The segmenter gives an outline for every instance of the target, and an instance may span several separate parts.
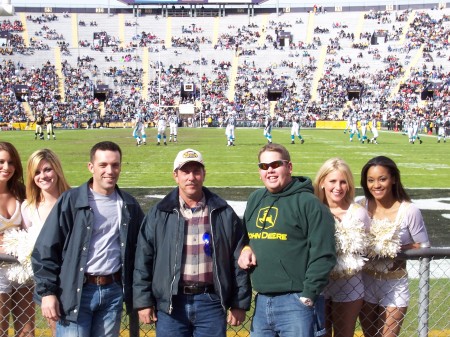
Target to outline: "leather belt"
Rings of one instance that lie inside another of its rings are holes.
[[[84,276],[84,283],[95,284],[99,286],[103,286],[108,285],[114,282],[120,282],[121,280],[121,272],[119,269],[119,271],[113,274],[105,275],[94,275],[85,273]]]
[[[198,285],[192,284],[194,285],[182,285],[179,287],[179,291],[181,294],[190,295],[194,295],[206,293],[214,293],[214,286],[212,285]]]

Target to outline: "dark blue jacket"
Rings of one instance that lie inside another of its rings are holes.
[[[150,210],[143,222],[139,235],[135,265],[133,292],[133,303],[135,308],[139,309],[154,306],[158,309],[170,314],[172,310],[172,296],[178,293],[178,285],[180,281],[184,235],[185,221],[179,210],[179,191],[177,187],[160,202]],[[231,308],[249,309],[252,296],[250,282],[247,272],[240,269],[237,262],[243,245],[243,227],[242,222],[230,206],[221,198],[204,187],[203,190],[209,211],[212,235],[213,269],[214,286],[216,294],[220,296],[224,310]]]
[[[84,270],[87,262],[88,250],[94,223],[94,215],[88,201],[89,182],[62,194],[50,213],[39,235],[31,257],[32,264],[36,285],[34,298],[39,305],[42,297],[48,295],[56,295],[60,303],[62,317],[70,321],[76,321],[81,298],[81,292],[83,288]],[[132,308],[132,278],[134,266],[136,243],[140,225],[144,216],[142,209],[134,197],[116,187],[118,193],[123,201],[120,231],[122,270],[122,279],[124,294],[124,299],[129,312]]]

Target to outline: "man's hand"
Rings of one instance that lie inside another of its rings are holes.
[[[304,297],[300,297],[300,301],[305,305],[310,307],[314,306],[314,302],[309,298]]]
[[[138,312],[139,320],[143,323],[147,324],[151,324],[157,321],[156,310],[155,312],[155,307],[149,307],[151,308],[146,308],[138,310]]]
[[[238,260],[238,265],[239,265],[241,269],[246,270],[250,269],[257,265],[256,257],[252,250],[249,246],[245,246],[242,250]]]
[[[41,309],[43,317],[47,318],[48,320],[57,321],[60,319],[60,311],[59,302],[56,296],[54,295],[48,295],[42,297]]]
[[[246,314],[245,309],[231,308],[228,315],[227,322],[229,325],[236,326],[240,325],[244,322]]]

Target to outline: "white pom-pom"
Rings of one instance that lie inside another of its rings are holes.
[[[3,249],[7,255],[8,254],[17,257],[18,253],[18,248],[21,243],[23,239],[23,231],[19,229],[13,228],[6,230],[3,235]]]
[[[5,232],[3,238],[3,249],[8,254],[16,257],[20,264],[12,265],[8,268],[7,276],[9,280],[24,283],[32,278],[31,254],[40,231],[40,226],[31,226],[28,230],[16,229],[10,229]]]
[[[371,227],[369,237],[369,247],[370,247],[368,255],[372,258],[380,257],[385,258],[393,258],[397,255],[401,248],[400,241],[400,229],[395,222],[391,222],[387,220],[379,220],[373,219]]]
[[[363,256],[366,254],[367,247],[367,236],[365,230],[364,224],[361,220],[351,217],[343,222],[335,221],[335,233],[337,257],[337,263],[332,273],[341,276],[350,276],[355,274],[361,270],[364,265],[366,260]]]

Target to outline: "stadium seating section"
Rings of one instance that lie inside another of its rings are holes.
[[[62,127],[76,127],[99,122],[117,126],[128,125],[137,110],[141,111],[150,123],[159,112],[178,111],[180,104],[192,103],[196,110],[217,120],[230,112],[236,112],[242,125],[258,125],[266,114],[282,116],[287,121],[292,114],[302,113],[303,124],[312,125],[317,120],[343,120],[352,111],[364,111],[371,115],[376,114],[384,121],[412,114],[425,121],[433,120],[448,112],[449,46],[450,9],[417,9],[401,11],[300,13],[266,14],[249,17],[245,14],[220,17],[163,17],[151,15],[136,17],[131,14],[90,14],[64,13],[52,14],[16,13],[10,17],[2,17],[0,40],[1,67],[0,71],[1,101],[0,122],[9,125],[13,122],[33,123],[36,113],[53,114]]]

